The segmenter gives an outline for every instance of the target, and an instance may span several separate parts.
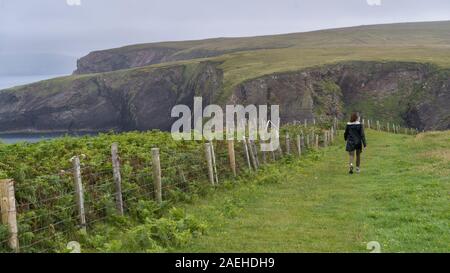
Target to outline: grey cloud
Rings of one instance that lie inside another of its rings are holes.
[[[382,0],[382,6],[369,6],[365,0],[230,0],[223,1],[203,0],[81,0],[82,6],[68,6],[65,0],[0,0],[0,54],[60,54],[79,57],[91,51],[136,43],[172,40],[198,39],[211,37],[242,36],[295,32],[355,25],[411,21],[449,20],[450,0]]]

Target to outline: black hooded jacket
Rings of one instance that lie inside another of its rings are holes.
[[[352,123],[347,123],[346,129],[344,135],[345,140],[347,143],[346,147],[346,151],[362,150],[362,146],[363,144],[365,148],[366,146],[366,141],[364,132],[364,128],[360,122],[350,122]]]

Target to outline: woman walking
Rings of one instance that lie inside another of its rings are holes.
[[[353,174],[353,166],[355,154],[356,152],[356,172],[359,173],[360,171],[361,155],[363,146],[366,147],[366,141],[364,132],[364,128],[360,122],[360,118],[357,113],[352,113],[350,120],[347,124],[344,136],[346,142],[346,150],[349,154],[349,168],[350,166],[349,174]]]

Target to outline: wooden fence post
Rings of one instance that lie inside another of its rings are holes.
[[[113,177],[114,177],[116,193],[115,194],[116,204],[116,208],[119,214],[119,215],[124,216],[123,203],[121,180],[120,164],[119,160],[118,151],[118,143],[113,143],[111,146],[112,163],[113,171]]]
[[[15,194],[14,185],[14,181],[9,179],[0,180],[0,194],[1,222],[7,226],[10,234],[9,241],[9,247],[16,252],[19,252],[18,227],[17,223],[16,206]]]
[[[209,143],[205,143],[205,155],[207,166],[208,173],[208,177],[210,182],[213,186],[215,185],[214,180],[214,174],[212,162],[211,149],[211,144]]]
[[[245,155],[246,157],[247,163],[249,170],[252,170],[250,159],[249,151],[248,148],[247,141],[245,136],[243,136],[243,140],[242,140],[243,142]]]
[[[272,157],[272,161],[276,161],[275,149],[274,148],[272,142],[270,142],[271,153]]]
[[[258,168],[258,166],[254,152],[253,146],[251,141],[249,139],[247,144],[250,154],[250,156],[254,170],[256,171]]]
[[[301,136],[299,135],[298,134],[296,138],[297,144],[298,153],[299,157],[300,157],[302,153],[301,142]]]
[[[387,131],[389,134],[390,130],[389,123],[387,123]]]
[[[331,128],[331,144],[334,144],[334,140],[335,132],[334,128]]]
[[[78,211],[80,219],[80,226],[82,230],[86,231],[86,218],[85,213],[84,198],[84,194],[81,175],[80,160],[78,156],[74,156],[72,159],[73,167],[74,183],[76,199]]]
[[[281,140],[280,142],[281,139],[278,140],[280,141],[278,147],[278,152],[281,159],[283,156],[283,151],[281,145]]]
[[[213,142],[211,142],[211,153],[212,157],[213,169],[215,176],[215,182],[217,186],[219,183],[217,169],[215,154],[215,152]]]
[[[267,164],[267,160],[266,156],[267,158],[266,151],[262,151],[261,154],[262,152],[262,158],[263,164]]]
[[[157,203],[160,204],[162,203],[162,189],[161,176],[160,153],[160,149],[158,148],[153,148],[151,149],[152,155],[152,160],[153,174],[154,192],[154,196]]]
[[[336,135],[337,136],[341,135],[340,134],[339,127],[340,129],[339,125],[340,127],[339,123],[339,119],[337,122],[338,126],[337,124]]]
[[[228,151],[230,166],[231,169],[234,177],[236,177],[237,176],[236,167],[235,153],[234,146],[234,140],[228,140]]]
[[[306,148],[309,149],[310,145],[310,138],[309,134],[307,134],[306,139]]]
[[[256,164],[258,167],[259,169],[260,165],[258,153],[258,149],[256,144],[253,140],[251,143],[254,150],[255,160],[256,158]]]
[[[187,180],[186,179],[185,175],[183,171],[180,167],[177,167],[177,170],[180,176],[184,187],[187,188],[188,184]]]
[[[317,134],[315,134],[315,149],[318,150],[319,148],[319,135]]]
[[[287,132],[285,136],[286,148],[286,154],[289,155],[290,155],[290,137],[288,133]]]

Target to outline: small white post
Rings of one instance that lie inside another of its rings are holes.
[[[244,148],[245,155],[246,157],[247,163],[249,170],[252,170],[250,159],[249,151],[248,148],[247,141],[245,136],[243,136],[243,140],[242,140]]]
[[[154,191],[155,199],[158,204],[162,204],[162,193],[161,176],[161,172],[160,157],[159,148],[153,148],[151,149],[152,153],[152,159],[153,175]]]
[[[72,159],[73,167],[74,183],[77,206],[80,220],[80,226],[82,230],[86,231],[86,218],[85,213],[84,198],[84,194],[81,175],[80,160],[78,156],[74,156]]]
[[[286,154],[289,155],[290,155],[290,138],[289,133],[286,133],[285,137],[286,145]]]
[[[215,174],[215,182],[217,186],[219,183],[217,170],[215,154],[214,147],[213,143],[211,141],[211,153],[213,166],[213,170]]]
[[[205,143],[205,156],[207,164],[208,174],[208,175],[210,182],[213,186],[215,185],[214,180],[214,176],[212,158],[211,147],[211,143]]]
[[[234,177],[236,177],[237,176],[236,167],[235,153],[234,146],[234,140],[229,140],[227,141],[228,145],[228,151],[230,166],[231,169]]]
[[[116,194],[115,195],[116,203],[116,207],[118,214],[122,216],[124,215],[123,204],[121,181],[120,165],[118,153],[118,143],[113,143],[111,146],[112,163],[113,171],[113,175],[115,183]]]

